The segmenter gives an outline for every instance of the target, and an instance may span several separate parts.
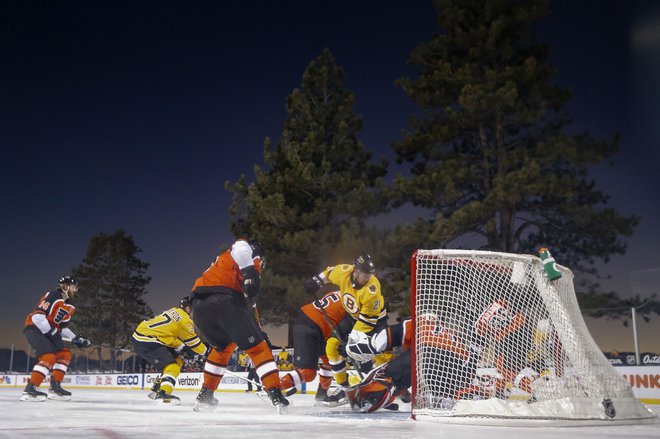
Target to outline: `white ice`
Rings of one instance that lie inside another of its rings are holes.
[[[146,391],[72,389],[72,401],[19,402],[22,389],[3,387],[0,391],[0,438],[121,438],[155,439],[160,438],[268,438],[272,439],[295,438],[375,438],[379,439],[402,438],[538,439],[555,438],[660,438],[660,423],[641,425],[613,425],[578,427],[560,427],[550,424],[540,427],[522,427],[461,425],[411,420],[408,411],[381,411],[371,414],[351,413],[347,406],[334,408],[314,407],[314,395],[294,395],[290,397],[291,405],[286,414],[278,415],[273,407],[254,394],[239,392],[215,392],[221,404],[214,412],[194,412],[192,408],[196,392],[186,391],[175,392],[181,399],[181,406],[156,405],[148,399]],[[660,413],[660,406],[650,406],[656,413]]]

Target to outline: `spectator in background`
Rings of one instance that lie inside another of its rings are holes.
[[[277,361],[278,369],[282,371],[290,371],[294,370],[293,360],[290,352],[287,349],[289,348],[285,345],[279,353],[278,352]]]
[[[244,370],[248,372],[247,379],[250,381],[247,381],[247,388],[246,392],[253,392],[253,386],[252,381],[260,383],[259,377],[257,373],[252,360],[248,354],[241,350],[238,354],[238,363]],[[263,387],[258,386],[256,391],[261,391]]]

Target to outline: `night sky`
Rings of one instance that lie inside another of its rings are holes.
[[[405,64],[411,51],[438,30],[431,1],[265,1],[243,2],[199,1],[0,1],[0,257],[2,297],[0,347],[27,347],[21,332],[23,320],[45,290],[56,288],[57,279],[82,261],[92,235],[124,228],[144,251],[138,256],[151,264],[147,300],[155,313],[176,304],[216,255],[219,247],[230,242],[228,210],[231,198],[222,185],[227,180],[236,181],[242,173],[253,178],[253,165],[263,163],[263,139],[279,140],[285,116],[284,100],[300,82],[305,67],[327,47],[345,72],[348,87],[356,96],[355,112],[365,119],[360,138],[377,160],[384,156],[395,162],[390,145],[399,139],[415,106],[393,82],[414,72]],[[624,294],[631,294],[630,275],[634,270],[660,269],[660,234],[657,229],[660,206],[660,4],[653,2],[550,1],[551,14],[534,29],[537,40],[551,45],[551,62],[558,70],[553,81],[572,90],[572,100],[567,109],[574,120],[573,129],[608,139],[616,130],[622,134],[621,151],[612,168],[601,166],[593,171],[599,187],[611,195],[612,204],[623,213],[643,217],[626,256],[613,258],[603,271],[614,276],[609,284]],[[600,347],[629,349],[629,329],[616,328],[621,337]],[[642,349],[660,349],[648,325],[642,328]]]

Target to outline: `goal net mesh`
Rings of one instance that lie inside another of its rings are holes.
[[[416,330],[413,346],[413,415],[484,417],[602,419],[643,418],[653,415],[635,399],[629,386],[608,362],[592,338],[582,318],[574,291],[572,271],[559,266],[562,277],[552,281],[548,280],[541,260],[536,256],[477,251],[443,250],[417,250],[412,261],[413,316]]]

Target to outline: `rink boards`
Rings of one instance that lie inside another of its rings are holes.
[[[158,374],[154,373],[95,373],[90,374],[67,374],[63,381],[64,387],[85,388],[131,389],[136,390],[150,388]],[[660,404],[660,366],[624,366],[626,367],[614,367],[632,388],[635,396],[646,404]],[[201,388],[203,381],[203,372],[193,372],[191,373],[181,373],[177,380],[176,390],[186,390],[197,391]],[[233,376],[228,374],[223,377],[219,390],[234,392],[244,391],[248,388],[246,382],[238,377],[247,378],[247,372],[235,372]],[[0,387],[24,387],[28,381],[30,374],[2,374],[0,378]],[[315,392],[318,385],[318,376],[313,382],[307,383],[305,391]],[[477,372],[482,376],[494,373],[494,370],[484,369]]]
[[[62,382],[64,388],[87,388],[130,389],[135,390],[150,389],[158,373],[130,373],[66,374]],[[177,379],[176,390],[190,390],[199,391],[203,382],[203,372],[192,372],[190,373],[181,373]],[[247,378],[247,372],[234,372],[233,375],[225,375],[222,380],[219,391],[246,391],[248,382],[238,377]],[[24,387],[28,381],[30,374],[5,374],[0,376],[0,387]],[[315,391],[318,384],[318,377],[312,382],[306,384],[305,392],[308,389]],[[45,388],[48,383],[48,377],[41,386]]]

